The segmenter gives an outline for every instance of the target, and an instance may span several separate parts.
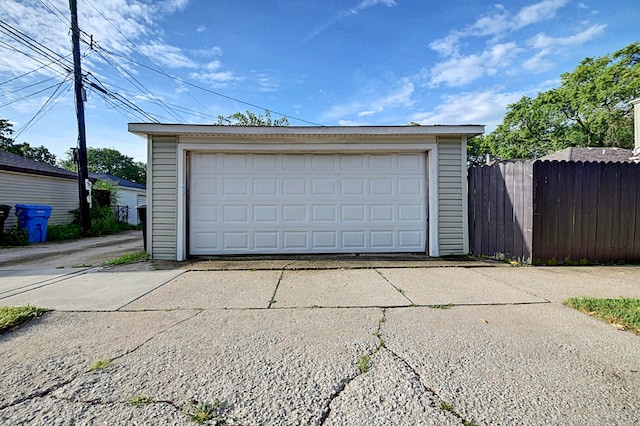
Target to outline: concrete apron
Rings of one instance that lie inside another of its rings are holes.
[[[174,277],[132,272],[128,284],[116,274],[108,285],[134,286],[141,281],[149,286],[99,307],[117,307],[115,312],[52,312],[13,333],[0,335],[0,387],[11,390],[0,395],[0,423],[51,424],[52,420],[70,422],[192,424],[185,414],[193,402],[227,401],[226,408],[219,413],[228,424],[435,424],[634,424],[640,422],[640,338],[554,302],[565,295],[603,295],[640,297],[639,268],[583,269],[568,274],[563,268],[479,268],[397,268],[313,270],[175,271]],[[58,293],[87,294],[114,273],[86,272],[41,288],[64,286]],[[97,359],[111,359],[111,367],[89,373],[87,366]],[[141,395],[157,402],[138,405],[127,404]],[[0,301],[22,296],[42,289],[34,289]]]

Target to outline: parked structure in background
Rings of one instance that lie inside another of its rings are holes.
[[[136,207],[146,203],[146,186],[141,184],[129,181],[110,174],[102,173],[89,173],[90,179],[94,180],[105,181],[114,187],[115,193],[115,198],[112,202],[112,205],[117,212],[119,221],[126,222],[132,225],[137,225],[141,223]]]
[[[4,225],[5,230],[9,229],[16,223],[15,204],[28,204],[47,205],[52,207],[51,216],[48,221],[49,225],[59,225],[71,223],[74,217],[71,211],[79,207],[77,174],[70,171],[4,151],[0,151],[0,204],[8,205],[12,207]]]
[[[74,219],[73,211],[79,208],[77,173],[4,151],[0,151],[0,204],[11,206],[10,211],[4,223],[4,230],[10,229],[17,221],[15,209],[15,204],[31,204],[52,206],[51,216],[48,221],[48,225],[60,225],[72,223]],[[122,220],[134,225],[140,224],[136,207],[146,202],[146,191],[145,186],[106,174],[91,174],[90,181],[103,180],[108,182],[116,188],[116,198],[112,204],[120,213]]]

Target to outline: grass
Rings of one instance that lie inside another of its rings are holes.
[[[370,363],[371,359],[369,355],[364,355],[359,358],[358,367],[360,374],[363,374],[369,371]]]
[[[455,305],[451,304],[437,304],[435,305],[430,305],[429,308],[435,309],[439,309],[444,310],[452,308]]]
[[[138,262],[140,261],[144,261],[148,259],[148,253],[144,251],[137,252],[127,253],[117,258],[110,259],[105,262],[106,265],[119,265]]]
[[[95,361],[89,366],[88,371],[94,371],[104,369],[110,366],[112,362],[108,359],[101,359]]]
[[[578,297],[566,300],[564,304],[592,316],[603,320],[621,329],[630,331],[640,335],[640,299],[627,298],[609,299],[605,299]]]
[[[441,409],[444,411],[449,411],[449,412],[453,411],[453,406],[450,404],[444,401],[441,401],[439,405],[440,409]]]
[[[129,401],[128,405],[135,406],[145,404],[151,404],[155,402],[155,400],[149,397],[141,395],[137,395]]]
[[[0,307],[0,333],[5,331],[14,329],[20,325],[30,320],[38,317],[51,309],[40,308],[30,305],[26,306],[4,307]]]
[[[210,403],[208,402],[199,403],[195,401],[185,410],[185,414],[189,417],[190,420],[201,425],[206,421],[213,421],[217,425],[226,423],[226,416],[224,412],[227,407],[227,402],[216,400]]]

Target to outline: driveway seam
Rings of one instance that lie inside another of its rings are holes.
[[[415,306],[415,303],[405,294],[404,290],[401,289],[395,285],[377,268],[373,268],[375,271],[377,273],[389,284],[397,291],[406,299],[409,301],[412,306]]]

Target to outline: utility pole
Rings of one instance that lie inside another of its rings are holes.
[[[87,189],[88,173],[84,111],[84,106],[81,63],[79,42],[80,34],[78,25],[77,8],[77,0],[69,0],[71,16],[72,45],[73,49],[75,101],[78,127],[78,162],[77,160],[80,215],[80,223],[83,236],[87,235],[91,229],[91,224],[89,200],[90,194]]]

